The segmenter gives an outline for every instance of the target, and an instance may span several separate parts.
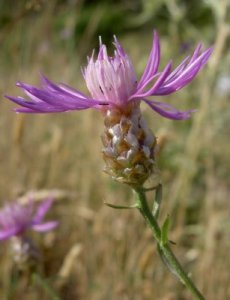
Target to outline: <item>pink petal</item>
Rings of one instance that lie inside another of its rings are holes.
[[[52,205],[53,204],[53,200],[52,198],[48,198],[48,199],[42,202],[37,209],[37,210],[34,217],[33,218],[32,222],[33,224],[37,224],[41,222],[48,211]]]
[[[17,234],[18,230],[15,228],[7,230],[1,230],[0,233],[0,240],[4,240],[9,238]]]
[[[172,106],[171,105],[156,101],[152,101],[145,99],[144,98],[144,102],[148,104],[152,109],[162,116],[169,119],[176,120],[185,120],[190,118],[192,113],[196,111],[195,109],[182,112],[177,110],[177,109]]]
[[[142,76],[138,84],[138,89],[140,89],[145,82],[157,72],[159,66],[160,60],[160,44],[158,35],[156,31],[154,31],[154,34],[152,47],[148,61],[146,67]]]
[[[32,225],[31,228],[36,231],[41,232],[46,232],[51,230],[57,227],[59,223],[58,221],[48,221],[50,222],[46,222],[41,224]]]

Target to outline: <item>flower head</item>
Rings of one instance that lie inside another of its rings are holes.
[[[54,229],[58,225],[58,221],[52,221],[44,222],[43,220],[46,214],[50,208],[52,204],[53,200],[51,199],[47,199],[42,202],[38,208],[34,211],[34,206],[32,201],[26,205],[22,205],[17,202],[15,202],[8,204],[0,210],[0,240],[8,239],[14,236],[23,236],[26,232],[26,231],[30,229],[41,232],[45,232]]]
[[[129,58],[120,45],[114,36],[115,43],[114,41],[115,49],[113,58],[108,56],[106,46],[102,44],[100,39],[100,47],[97,59],[94,61],[94,52],[89,60],[88,58],[88,65],[84,68],[83,73],[87,87],[91,94],[94,99],[99,99],[104,102],[116,107],[121,107],[126,106],[129,101],[130,96],[134,93],[137,85],[137,79],[131,62]]]
[[[160,57],[160,45],[157,32],[154,32],[153,42],[152,47],[146,67],[139,81],[137,79],[132,63],[115,36],[114,41],[115,51],[112,57],[108,55],[106,47],[101,40],[98,55],[94,60],[94,52],[88,60],[88,64],[83,70],[83,74],[86,84],[91,95],[90,97],[64,84],[55,84],[43,76],[41,77],[42,87],[38,88],[18,81],[17,86],[23,89],[30,101],[20,97],[5,96],[24,108],[16,108],[16,112],[33,113],[45,113],[60,112],[93,108],[99,109],[105,111],[112,109],[118,109],[124,111],[134,104],[139,104],[142,100],[157,113],[166,118],[177,120],[188,119],[194,110],[182,112],[167,104],[150,99],[154,96],[162,96],[174,93],[190,83],[207,61],[212,53],[212,47],[201,52],[201,44],[198,44],[192,56],[187,57],[172,71],[172,62],[169,62],[162,71],[159,71]]]

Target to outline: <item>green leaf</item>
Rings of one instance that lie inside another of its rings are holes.
[[[168,234],[171,223],[169,215],[168,215],[163,224],[161,232],[161,244],[164,245],[168,243]]]
[[[160,184],[156,187],[155,198],[152,211],[153,216],[157,219],[159,215],[160,207],[162,199],[162,184]]]
[[[128,206],[119,205],[115,205],[110,203],[104,202],[104,204],[112,208],[117,209],[129,209],[138,208],[138,204],[136,203],[132,205]]]

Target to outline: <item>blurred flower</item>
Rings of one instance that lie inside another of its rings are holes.
[[[115,49],[113,57],[108,56],[106,47],[100,39],[99,52],[96,61],[94,58],[94,52],[88,60],[88,65],[82,70],[91,98],[78,91],[64,84],[55,84],[43,76],[41,77],[42,87],[38,88],[18,81],[17,86],[22,88],[31,101],[26,100],[22,97],[5,96],[24,108],[16,108],[16,112],[33,113],[42,113],[61,112],[75,110],[81,110],[89,108],[95,108],[105,112],[111,109],[117,109],[121,111],[125,111],[130,110],[133,105],[139,105],[140,101],[143,101],[159,114],[164,117],[175,120],[179,120],[188,119],[194,110],[190,110],[183,112],[179,111],[170,105],[150,99],[148,97],[169,95],[179,90],[190,83],[207,61],[213,51],[210,47],[201,53],[201,44],[198,44],[192,56],[187,57],[171,72],[172,64],[171,60],[161,72],[158,71],[160,60],[160,45],[158,35],[154,32],[152,47],[146,67],[140,80],[138,81],[132,64],[129,58],[115,36],[114,43]]]
[[[45,232],[54,229],[58,225],[58,221],[52,221],[44,222],[43,220],[46,214],[50,208],[52,204],[53,200],[51,199],[47,199],[41,203],[39,207],[34,211],[34,206],[32,200],[26,205],[22,205],[17,202],[15,202],[8,204],[0,210],[0,240],[4,240],[13,237],[22,237],[25,235],[26,231],[30,229],[41,232]]]

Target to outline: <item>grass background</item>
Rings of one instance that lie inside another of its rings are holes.
[[[31,234],[44,257],[42,265],[44,278],[63,300],[83,299],[88,300],[146,300],[150,299],[173,300],[191,299],[186,291],[166,269],[158,256],[151,234],[136,210],[117,211],[104,206],[103,201],[122,204],[132,203],[132,193],[129,188],[114,182],[102,172],[103,166],[100,135],[103,130],[103,119],[99,112],[93,110],[49,115],[18,115],[12,112],[14,105],[4,99],[3,94],[16,95],[21,94],[15,83],[18,79],[33,84],[39,84],[39,71],[52,80],[69,84],[87,93],[80,69],[86,62],[86,57],[98,43],[98,35],[102,35],[103,41],[110,46],[113,34],[116,34],[132,60],[138,75],[143,71],[151,47],[153,27],[157,29],[160,35],[162,56],[161,69],[171,57],[175,65],[201,41],[207,46],[214,45],[215,50],[208,64],[191,85],[181,91],[163,99],[181,109],[199,108],[190,121],[173,122],[162,118],[143,105],[142,109],[150,127],[159,139],[160,151],[158,162],[164,187],[164,200],[160,217],[161,223],[169,213],[172,220],[170,239],[175,242],[174,250],[186,269],[209,300],[230,300],[230,259],[228,254],[230,247],[229,193],[230,189],[229,121],[230,75],[229,29],[230,17],[229,0],[213,1],[151,0],[99,1],[74,0],[70,1],[6,1],[0,0],[0,90],[2,97],[0,104],[0,203],[17,198],[24,200],[32,192],[36,201],[52,194],[56,200],[50,216],[60,220],[61,224],[56,231],[42,235]],[[55,299],[37,282],[29,281],[25,274],[14,273],[9,253],[9,242],[2,242],[0,246],[0,299]],[[153,195],[149,193],[150,202]]]

